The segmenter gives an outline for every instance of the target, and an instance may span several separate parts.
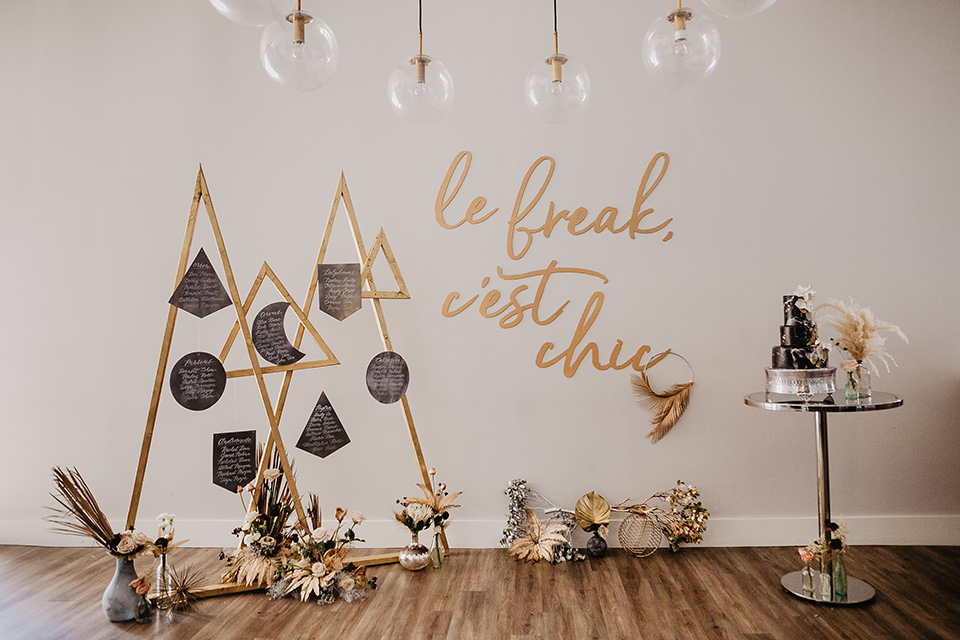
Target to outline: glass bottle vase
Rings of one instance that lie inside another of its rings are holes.
[[[171,590],[170,577],[166,553],[161,553],[158,558],[158,564],[156,572],[155,592],[155,603],[158,609],[167,609],[170,605],[170,598]]]
[[[862,362],[858,362],[855,368],[851,371],[847,372],[847,377],[845,385],[845,399],[853,401],[871,398],[871,375],[869,370]]]
[[[843,551],[838,551],[835,556],[833,566],[833,583],[835,599],[845,601],[848,593],[848,580]]]
[[[434,569],[439,569],[442,567],[445,551],[440,531],[434,534],[434,539],[433,546],[430,551],[430,557],[432,565]]]

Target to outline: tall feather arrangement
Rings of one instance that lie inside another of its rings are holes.
[[[54,477],[55,492],[50,494],[61,507],[46,507],[55,513],[44,519],[55,525],[51,530],[60,533],[90,538],[107,549],[115,536],[114,532],[107,518],[100,508],[93,494],[76,468],[70,469],[55,467],[52,470]]]
[[[871,310],[856,304],[851,300],[849,304],[839,301],[831,300],[818,306],[817,311],[829,309],[836,311],[840,314],[822,318],[823,324],[836,330],[839,336],[834,342],[841,350],[847,352],[851,358],[859,363],[868,362],[875,373],[879,373],[877,367],[869,358],[876,357],[882,361],[889,373],[890,369],[889,362],[897,363],[884,348],[886,338],[879,333],[883,331],[890,331],[896,334],[907,344],[908,339],[898,326],[875,318]]]
[[[653,444],[659,442],[675,425],[688,406],[693,382],[674,384],[665,391],[661,393],[654,391],[651,387],[644,370],[638,374],[631,375],[633,391],[639,398],[638,403],[644,408],[652,412],[655,416],[649,421],[654,427],[647,436]]]

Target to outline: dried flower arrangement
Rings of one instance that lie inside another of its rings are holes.
[[[831,315],[822,318],[823,324],[837,331],[840,337],[831,340],[832,344],[849,358],[839,365],[848,373],[857,364],[868,364],[875,374],[879,374],[879,370],[870,358],[877,357],[890,372],[890,362],[897,363],[884,347],[886,338],[880,334],[883,330],[895,333],[907,344],[909,340],[897,325],[876,319],[871,310],[856,304],[851,300],[848,304],[841,301],[831,300],[817,306],[818,315],[824,310],[834,310],[840,315]]]
[[[826,536],[822,535],[816,540],[807,545],[804,549],[809,553],[810,560],[824,561],[830,559],[834,553],[841,553],[847,550],[847,530],[844,523],[827,522],[825,528],[832,535],[829,544],[826,540]],[[801,552],[802,558],[808,557]]]
[[[670,545],[671,551],[677,552],[683,543],[698,543],[702,541],[703,533],[706,529],[706,522],[710,514],[699,500],[700,492],[695,486],[685,484],[682,480],[678,480],[677,485],[672,490],[656,493],[643,502],[636,504],[628,504],[628,499],[612,507],[613,511],[634,513],[651,519],[659,524]],[[669,509],[650,503],[655,500],[669,505]]]
[[[509,506],[507,516],[507,524],[500,542],[501,546],[508,547],[508,552],[520,559],[527,559],[534,562],[544,559],[554,564],[569,561],[583,561],[586,556],[570,545],[570,532],[576,525],[574,512],[559,507],[536,489],[528,487],[526,479],[513,479],[503,493],[509,497]],[[523,558],[514,550],[514,542],[521,539],[529,539],[519,548],[522,549],[530,542],[550,544],[552,554],[548,557],[524,554]],[[549,518],[549,527],[558,526],[552,531],[562,533],[562,541],[557,541],[552,536],[544,539],[542,533],[543,523],[537,518],[532,522],[527,513],[535,513],[531,508],[542,509]],[[528,509],[528,501],[532,507]]]
[[[315,597],[320,604],[329,604],[340,598],[349,602],[365,598],[366,588],[376,589],[376,578],[367,579],[365,567],[357,567],[345,559],[358,539],[353,529],[366,519],[360,512],[352,512],[349,526],[345,522],[347,510],[337,507],[336,512],[336,527],[330,531],[322,528],[318,496],[309,493],[307,511],[313,531],[301,531],[289,523],[294,511],[292,498],[280,465],[279,453],[274,450],[271,460],[272,467],[266,471],[257,504],[243,505],[247,514],[242,525],[233,530],[241,540],[239,548],[225,556],[229,569],[222,578],[224,582],[235,581],[249,585],[257,584],[269,587],[270,597],[298,596],[303,602]],[[249,484],[237,489],[243,503],[243,493],[255,492],[255,486]]]
[[[416,484],[424,492],[424,497],[406,497],[396,501],[402,508],[394,514],[397,521],[405,526],[414,534],[433,525],[434,533],[438,535],[448,525],[449,509],[461,506],[452,503],[463,492],[448,493],[445,483],[438,483],[435,489],[425,484],[420,483]],[[431,468],[429,472],[431,480],[436,473],[435,469]]]

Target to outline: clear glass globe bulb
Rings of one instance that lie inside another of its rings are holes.
[[[424,55],[416,55],[395,67],[388,77],[387,88],[388,100],[395,113],[414,123],[427,124],[437,121],[451,108],[454,97],[454,84],[449,71],[442,63]]]
[[[263,26],[280,17],[289,10],[289,0],[210,0],[211,4],[220,14],[234,22],[246,26]]]
[[[727,17],[744,17],[756,14],[770,7],[777,0],[703,0],[704,4],[713,11],[720,15]]]
[[[711,20],[706,16],[699,14],[686,20],[685,29],[681,36],[675,29],[675,24],[664,17],[658,18],[648,31],[643,41],[642,54],[644,65],[649,75],[662,84],[674,89],[686,88],[708,77],[714,70],[719,60],[721,48],[719,32]]]
[[[584,111],[589,100],[591,88],[589,76],[583,66],[578,61],[561,54],[557,54],[534,66],[526,77],[524,85],[524,98],[529,108],[545,122],[557,124],[572,120]]]
[[[286,87],[304,91],[315,90],[328,81],[336,69],[339,55],[336,38],[327,24],[302,12],[294,12],[266,26],[262,34],[260,44],[260,58],[265,71],[273,80]],[[302,41],[296,41],[296,19],[298,15],[304,19]]]

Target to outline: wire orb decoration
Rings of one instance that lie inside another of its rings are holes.
[[[638,558],[650,556],[658,549],[663,536],[660,524],[654,519],[641,514],[632,513],[622,520],[618,528],[618,539],[622,547]]]

